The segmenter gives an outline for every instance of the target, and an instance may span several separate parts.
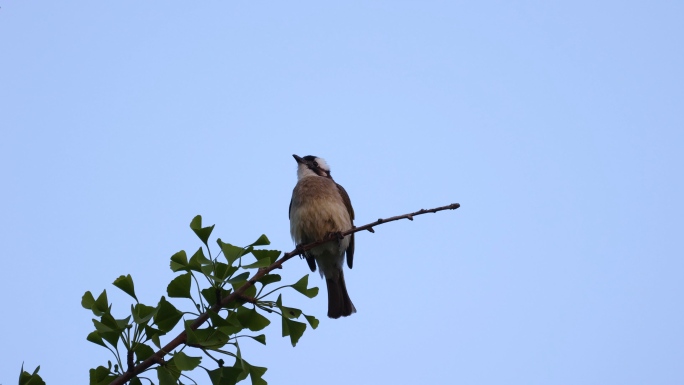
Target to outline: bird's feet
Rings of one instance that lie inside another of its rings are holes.
[[[300,258],[305,258],[305,251],[302,246],[302,244],[296,244],[295,251],[299,254]]]
[[[338,231],[334,232],[330,232],[326,235],[326,239],[328,239],[332,241],[337,241],[338,245],[340,245],[342,240],[344,239],[344,236],[343,236],[341,231]]]

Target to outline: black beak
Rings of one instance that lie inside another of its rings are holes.
[[[298,162],[296,163],[302,164],[300,163],[305,163],[304,159],[297,155],[293,154],[294,159]]]

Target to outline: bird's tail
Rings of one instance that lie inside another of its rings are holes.
[[[340,317],[345,317],[357,312],[348,294],[343,274],[340,268],[340,273],[338,277],[330,278],[326,278],[328,297],[328,317],[336,319]]]

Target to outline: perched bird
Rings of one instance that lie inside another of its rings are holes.
[[[354,211],[346,190],[332,179],[329,167],[324,159],[310,155],[303,157],[293,155],[298,164],[297,174],[298,181],[293,191],[289,209],[290,231],[293,239],[298,246],[321,240],[330,235],[351,229],[353,227]],[[343,265],[346,253],[347,266],[352,269],[354,250],[354,233],[315,247],[305,253],[304,256],[312,272],[316,270],[317,265],[326,281],[328,296],[328,316],[334,319],[357,312],[349,297],[344,280]]]

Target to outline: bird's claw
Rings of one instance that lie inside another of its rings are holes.
[[[344,238],[344,236],[343,236],[341,231],[336,231],[334,232],[329,232],[327,235],[327,239],[331,240],[336,240],[338,243],[339,246]]]
[[[305,251],[302,246],[302,244],[296,244],[295,251],[299,254],[300,258],[305,258]]]

